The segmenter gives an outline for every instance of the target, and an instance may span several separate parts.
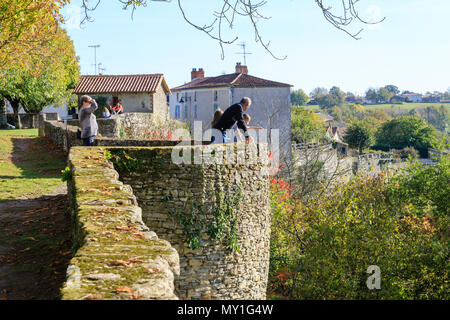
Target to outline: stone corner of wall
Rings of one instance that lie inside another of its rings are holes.
[[[75,253],[68,268],[66,281],[61,291],[61,299],[66,300],[91,299],[177,299],[174,290],[174,278],[179,275],[180,269],[178,252],[166,241],[161,239],[142,222],[142,214],[130,187],[117,180],[118,175],[104,155],[104,149],[99,147],[87,148],[73,147],[70,152],[68,161],[72,176],[68,183],[70,207],[72,214]]]

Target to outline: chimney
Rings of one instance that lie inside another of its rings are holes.
[[[198,70],[198,72],[196,68],[193,68],[191,72],[191,80],[193,80],[197,78],[204,78],[204,72],[203,68],[199,68]]]
[[[248,74],[248,70],[247,66],[243,65],[242,66],[240,62],[239,61],[236,65],[236,73],[239,73]]]

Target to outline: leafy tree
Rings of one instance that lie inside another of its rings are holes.
[[[46,50],[48,41],[53,38],[52,31],[55,25],[59,22],[63,22],[63,19],[59,12],[61,8],[69,2],[69,0],[47,0],[37,1],[15,0],[9,0],[0,2],[0,71],[14,64],[17,69],[29,69],[33,64],[34,70],[37,74],[40,70],[34,62],[36,57],[44,57],[51,59],[51,54]]]
[[[393,85],[386,85],[384,88],[390,92],[394,95],[398,95],[396,94],[400,93],[400,91],[397,86]]]
[[[299,143],[316,142],[320,140],[325,137],[325,128],[324,130],[325,123],[320,116],[313,112],[301,107],[292,107],[291,110],[291,121],[292,141]]]
[[[331,110],[331,114],[334,118],[335,120],[340,122],[343,121],[343,112],[341,108],[337,106],[334,106]]]
[[[345,93],[337,87],[335,86],[330,89],[330,91],[326,94],[325,95],[323,89],[318,90],[316,93],[312,92],[314,93],[314,97],[320,107],[326,109],[330,109],[335,106],[341,106],[344,104],[345,100]]]
[[[45,106],[57,103],[64,103],[71,96],[71,92],[78,80],[79,74],[79,68],[73,45],[65,30],[56,24],[51,26],[49,33],[52,37],[47,39],[45,46],[38,49],[46,52],[50,57],[44,56],[38,56],[33,58],[33,62],[25,66],[18,64],[10,64],[0,71],[1,76],[0,81],[0,95],[6,98],[11,103],[15,116],[16,127],[20,127],[18,112],[21,104],[26,112],[40,112]],[[39,42],[38,46],[43,45]]]
[[[372,137],[374,137],[377,130],[384,122],[384,121],[371,116],[367,116],[369,117],[364,117],[360,122],[366,127],[370,130]]]
[[[313,90],[310,94],[311,97],[315,99],[319,99],[324,96],[328,94],[328,90],[326,88],[318,87],[314,89]]]
[[[335,86],[330,89],[329,94],[331,97],[331,101],[333,105],[340,106],[345,102],[345,93],[338,87]]]
[[[386,102],[390,100],[394,94],[394,93],[385,88],[380,88],[377,93],[378,93],[379,99],[379,101]]]
[[[372,101],[370,102],[375,103],[379,102],[379,96],[376,90],[374,89],[369,89],[366,93],[366,99]]]
[[[383,122],[389,120],[393,119],[392,118],[386,111],[378,109],[371,109],[367,111],[367,115],[375,118]]]
[[[442,162],[442,168],[429,168],[419,171],[411,170],[400,178],[387,181],[386,176],[361,176],[344,183],[336,183],[336,188],[306,202],[299,198],[291,196],[282,189],[274,189],[271,194],[273,215],[272,224],[270,267],[270,293],[293,299],[449,299],[450,293],[445,284],[449,277],[448,242],[449,217],[448,212],[448,175],[449,165]],[[371,265],[377,265],[382,271],[381,290],[368,290],[366,283],[368,276],[366,270]]]
[[[290,97],[291,95],[291,101],[292,105],[299,106],[301,106],[306,105],[309,101],[309,99],[307,95],[302,89],[297,89],[299,90],[292,91]]]
[[[349,144],[349,147],[354,148],[359,150],[359,154],[362,154],[363,149],[369,147],[373,142],[373,133],[367,125],[363,122],[359,121],[355,121],[348,126],[345,132],[344,141]]]
[[[386,122],[378,129],[376,136],[377,146],[385,147],[389,148],[402,149],[406,147],[413,147],[421,153],[421,156],[426,156],[428,148],[434,148],[438,147],[438,141],[436,129],[427,123],[424,119],[412,116],[401,116]]]
[[[436,218],[443,217],[450,218],[450,208],[448,205],[448,196],[450,193],[450,156],[443,156],[437,164],[433,166],[424,166],[419,162],[413,162],[399,174],[393,177],[389,185],[389,190],[392,200],[398,203],[412,203],[415,213],[420,216],[431,215]]]

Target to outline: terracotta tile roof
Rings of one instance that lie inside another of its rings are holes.
[[[195,79],[192,81],[183,85],[170,89],[175,91],[198,88],[228,87],[291,87],[291,85],[287,84],[263,79],[246,74],[240,73],[234,73],[232,74],[228,74],[215,77],[207,77],[200,79]]]
[[[162,74],[141,74],[139,75],[87,75],[81,76],[80,80],[74,90],[74,94],[95,94],[118,93],[154,93],[161,82],[167,93],[171,93]]]

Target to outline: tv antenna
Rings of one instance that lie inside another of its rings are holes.
[[[239,44],[236,44],[241,47],[242,47],[243,51],[244,52],[239,52],[235,54],[243,55],[244,59],[244,65],[248,65],[246,63],[246,56],[251,54],[253,53],[246,52],[246,44],[247,43],[243,42]]]
[[[97,66],[96,51],[98,47],[99,49],[100,45],[89,45],[91,46],[87,46],[94,49],[94,65],[93,63],[94,69],[94,73],[95,75],[99,74],[97,72]]]
[[[101,73],[105,73],[103,72],[107,70],[105,69],[107,68],[101,67],[102,63],[98,63],[98,68],[99,74]]]

